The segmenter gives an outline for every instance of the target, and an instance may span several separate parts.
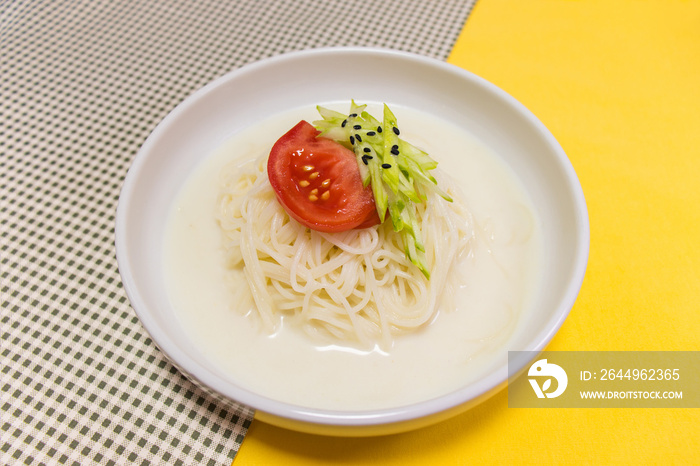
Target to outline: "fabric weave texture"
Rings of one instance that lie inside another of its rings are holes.
[[[253,417],[252,410],[201,390],[170,364],[142,327],[123,290],[113,249],[115,212],[121,185],[134,155],[158,122],[192,92],[227,72],[263,58],[295,50],[333,46],[370,46],[404,50],[445,60],[475,1],[386,0],[382,2],[346,1],[145,1],[35,1],[0,2],[0,346],[0,464],[229,464],[235,456]]]

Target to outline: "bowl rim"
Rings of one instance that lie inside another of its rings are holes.
[[[126,234],[128,222],[128,205],[133,202],[132,197],[138,175],[149,153],[171,124],[200,99],[222,86],[247,74],[256,73],[269,67],[313,56],[326,55],[357,55],[392,58],[428,66],[469,81],[507,103],[509,107],[527,120],[545,140],[556,156],[565,177],[565,183],[574,201],[578,239],[574,257],[574,267],[557,308],[540,332],[530,339],[531,347],[521,351],[542,352],[561,327],[571,311],[582,285],[588,261],[590,242],[590,229],[586,201],[578,178],[570,161],[559,143],[539,119],[521,103],[501,88],[469,71],[438,59],[399,50],[371,47],[324,47],[284,53],[253,62],[220,76],[192,93],[159,122],[136,154],[124,180],[117,205],[115,221],[115,252],[120,276],[133,310],[154,342],[170,361],[188,377],[237,403],[280,417],[306,423],[336,426],[372,426],[405,422],[433,415],[462,405],[505,386],[508,379],[508,364],[502,365],[482,379],[469,385],[431,399],[400,407],[353,411],[306,408],[264,397],[239,386],[232,386],[202,367],[175,344],[150,315],[131,273]]]

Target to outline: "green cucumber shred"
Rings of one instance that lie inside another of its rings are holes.
[[[447,201],[452,202],[451,197],[438,187],[436,180],[429,172],[437,167],[437,163],[428,154],[402,139],[395,115],[385,103],[381,122],[365,110],[367,105],[358,105],[351,100],[350,111],[346,114],[319,106],[316,107],[322,119],[312,122],[322,137],[330,138],[354,150],[364,186],[371,185],[379,218],[384,223],[388,214],[394,231],[401,235],[406,256],[429,280],[430,276],[420,228],[416,215],[416,205],[425,202],[429,193],[435,193]]]

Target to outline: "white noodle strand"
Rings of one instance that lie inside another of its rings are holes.
[[[434,171],[439,183],[455,200],[451,204],[433,194],[417,208],[417,219],[421,226],[427,262],[431,277],[428,281],[418,269],[406,259],[400,235],[392,231],[391,222],[365,229],[334,233],[312,231],[290,218],[278,202],[267,178],[265,158],[242,165],[228,165],[222,174],[219,200],[218,220],[223,233],[228,262],[231,268],[243,268],[250,297],[265,329],[274,333],[283,320],[304,329],[313,339],[333,343],[389,347],[395,335],[417,329],[429,323],[442,308],[448,309],[450,291],[460,284],[455,265],[459,258],[468,254],[474,235],[473,222],[452,180]]]

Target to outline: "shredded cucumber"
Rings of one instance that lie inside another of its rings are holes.
[[[435,179],[428,171],[437,167],[437,163],[426,153],[400,138],[400,133],[395,116],[385,103],[382,122],[365,111],[366,105],[358,105],[352,100],[349,113],[345,114],[319,106],[317,108],[323,120],[313,121],[314,126],[321,132],[321,136],[332,139],[352,149],[355,153],[364,185],[371,185],[379,218],[383,223],[388,213],[392,223],[393,230],[401,235],[407,258],[420,269],[426,277],[430,279],[420,227],[416,217],[416,204],[426,201],[428,193],[434,192],[448,201],[452,202],[452,198],[439,188]]]

